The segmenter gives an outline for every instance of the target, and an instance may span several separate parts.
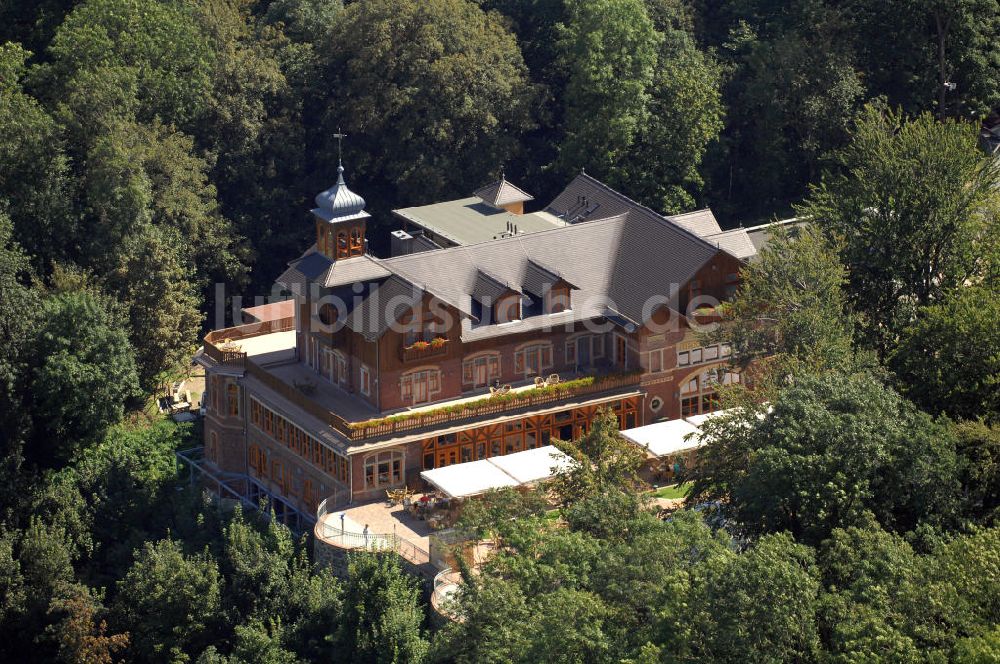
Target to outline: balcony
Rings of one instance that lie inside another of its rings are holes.
[[[538,387],[532,384],[521,386],[501,396],[486,395],[456,400],[442,404],[415,408],[385,417],[350,423],[350,439],[357,440],[380,437],[389,437],[426,428],[472,421],[483,417],[511,414],[558,402],[574,397],[597,395],[639,386],[640,372],[610,374],[585,376],[558,384]]]
[[[444,337],[437,337],[430,341],[418,341],[408,346],[404,345],[400,347],[400,358],[402,362],[415,362],[446,355],[447,351],[448,340]]]
[[[218,363],[239,369],[245,369],[248,356],[264,355],[281,349],[284,345],[281,339],[272,344],[273,339],[265,339],[269,334],[283,332],[290,332],[294,330],[294,316],[270,321],[249,324],[212,331],[205,336],[204,343],[205,355]]]
[[[638,372],[604,373],[600,370],[556,384],[537,387],[531,383],[517,386],[504,395],[482,394],[460,397],[439,403],[410,408],[382,417],[368,401],[322,379],[295,359],[294,318],[246,325],[211,332],[205,338],[205,356],[220,365],[241,371],[351,441],[364,441],[414,433],[426,429],[475,421],[484,417],[511,415],[579,397],[593,397],[638,388],[641,379]],[[433,348],[429,343],[421,352],[445,353],[447,343]]]

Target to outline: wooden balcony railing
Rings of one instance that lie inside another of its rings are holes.
[[[571,381],[558,385],[512,392],[501,397],[484,397],[478,400],[451,405],[445,404],[437,408],[410,413],[406,412],[374,420],[350,423],[350,440],[359,440],[389,436],[411,432],[426,428],[478,419],[484,416],[508,414],[558,402],[569,398],[608,393],[639,385],[640,376],[638,372],[598,375]]]
[[[251,361],[247,363],[247,374],[257,378],[269,388],[308,413],[346,436],[350,437],[352,430],[347,420],[340,416],[328,410],[310,398],[293,385],[291,385],[258,366]]]
[[[426,428],[475,420],[483,417],[515,413],[575,397],[608,393],[639,385],[640,375],[636,373],[599,374],[546,387],[514,391],[500,397],[487,397],[451,405],[447,404],[415,412],[404,412],[382,418],[356,422],[351,422],[322,406],[297,387],[284,381],[248,359],[246,353],[236,349],[238,340],[270,333],[294,329],[294,317],[272,321],[245,325],[213,331],[205,336],[205,354],[218,362],[243,369],[273,391],[352,441],[359,441],[415,432]],[[446,352],[447,345],[429,346],[425,349],[420,349],[421,357],[428,357],[427,353],[442,354]]]
[[[270,321],[248,324],[211,331],[205,336],[204,341],[205,354],[220,364],[242,369],[246,368],[246,353],[239,349],[238,340],[273,333],[293,330],[295,325],[294,316]]]

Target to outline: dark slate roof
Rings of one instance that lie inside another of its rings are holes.
[[[559,271],[561,277],[576,286],[570,310],[556,314],[532,316],[515,322],[474,328],[467,324],[462,337],[469,340],[516,333],[577,320],[588,320],[616,313],[631,321],[642,321],[647,313],[644,308],[648,298],[654,295],[668,296],[717,253],[718,249],[662,218],[629,213],[607,219],[472,245],[396,257],[382,261],[383,266],[465,312],[471,311],[471,300],[484,270],[499,281],[527,288],[539,266],[553,266],[545,269]]]
[[[497,298],[511,291],[521,293],[522,291],[515,285],[511,284],[492,274],[480,268],[477,272],[476,279],[472,290],[470,294],[472,298],[480,301],[495,302]]]
[[[382,283],[374,287],[367,297],[352,310],[347,318],[346,324],[349,328],[371,340],[382,336],[404,311],[418,304],[423,296],[422,290],[403,278],[393,275]]]
[[[509,204],[534,200],[533,196],[505,180],[505,177],[501,179],[482,187],[474,192],[474,195],[488,204],[498,207]]]
[[[289,267],[276,281],[290,291],[301,290],[309,283],[315,283],[321,286],[330,288],[350,284],[361,281],[368,281],[386,278],[393,273],[381,266],[379,260],[368,255],[345,258],[334,261],[319,252],[315,245],[301,257],[291,262]]]
[[[637,204],[595,179],[580,172],[552,202],[545,210],[566,222],[573,223],[609,218],[628,212]]]
[[[536,260],[529,259],[525,271],[523,287],[526,291],[540,297],[544,296],[550,287],[561,280],[566,281],[560,272],[542,264]]]
[[[650,222],[656,220],[665,221],[696,237],[700,238],[744,261],[756,254],[752,243],[739,229],[723,232],[710,209],[705,209],[679,215],[663,216],[620,193],[582,172],[561,192],[546,210],[551,213],[571,223],[587,222],[625,213],[645,219]]]

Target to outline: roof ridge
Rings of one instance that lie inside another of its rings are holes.
[[[500,238],[480,241],[481,242],[445,247],[434,251],[435,253],[450,252],[459,249],[467,249],[488,244],[496,246],[523,238],[533,238],[556,232],[573,232],[569,229],[585,226],[582,224],[568,224],[568,225]],[[627,216],[627,212],[612,217],[586,222],[587,227],[597,224],[608,224],[612,222],[619,222]],[[407,259],[414,259],[424,252],[413,253],[382,259],[387,263],[399,262],[405,263]]]
[[[695,233],[674,222],[668,217],[657,212],[609,186],[605,183],[591,176],[585,172],[581,172],[577,177],[584,177],[625,201],[635,206],[641,210],[653,215],[656,219],[662,222],[666,222],[672,228],[676,229],[702,243],[714,249],[725,251],[717,245],[714,245],[699,236]],[[593,222],[584,222],[587,223],[595,223]]]

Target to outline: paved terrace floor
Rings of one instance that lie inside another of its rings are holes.
[[[429,551],[429,536],[432,530],[428,522],[419,519],[412,515],[401,505],[390,506],[387,501],[382,500],[348,507],[344,510],[327,513],[322,519],[323,525],[337,532],[341,527],[341,514],[344,514],[343,525],[345,531],[359,534],[363,533],[364,525],[368,525],[370,534],[390,535],[394,534],[410,542],[425,551]]]

